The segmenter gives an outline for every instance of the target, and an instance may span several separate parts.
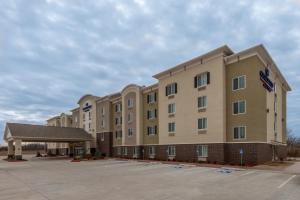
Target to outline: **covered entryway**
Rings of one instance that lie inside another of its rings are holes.
[[[7,123],[5,128],[4,139],[8,144],[8,158],[13,159],[22,160],[22,142],[58,142],[56,143],[62,142],[72,144],[69,146],[77,146],[73,144],[83,144],[85,154],[90,154],[90,143],[92,139],[91,135],[82,129],[78,128],[58,127],[50,126],[36,125],[13,123]],[[74,149],[70,149],[70,151],[74,151]]]

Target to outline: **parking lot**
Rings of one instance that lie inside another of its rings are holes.
[[[239,199],[270,199],[274,200],[289,199],[299,199],[300,195],[300,174],[283,172],[256,170],[235,170],[220,168],[197,167],[192,165],[164,164],[157,162],[143,162],[111,159],[107,160],[89,161],[74,163],[69,160],[45,159],[32,158],[26,162],[6,162],[1,159],[0,164],[0,200],[11,199],[87,199],[124,200],[147,199],[151,200],[184,199],[226,199],[230,200]]]

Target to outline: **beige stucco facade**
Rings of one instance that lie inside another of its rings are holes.
[[[258,45],[237,53],[233,52],[229,47],[223,46],[200,56],[155,75],[157,83],[146,87],[133,84],[128,85],[119,92],[101,97],[90,95],[83,96],[78,102],[78,108],[72,110],[72,127],[83,128],[93,136],[94,140],[90,148],[96,148],[96,133],[112,133],[112,146],[135,146],[189,144],[217,144],[247,143],[286,144],[286,95],[291,89],[271,57],[262,45]],[[270,92],[265,88],[261,79],[261,71],[265,72],[267,68],[269,74],[267,78],[276,86]],[[233,79],[240,76],[245,76],[245,88],[233,91]],[[233,114],[233,103],[238,101],[245,101],[245,114]],[[245,138],[238,139],[234,138],[234,127],[246,126]],[[195,86],[196,77],[202,74],[207,74],[207,83],[200,86]],[[168,85],[176,83],[176,94],[166,95]],[[198,109],[198,97],[206,97],[207,104],[204,108]],[[206,119],[207,127],[203,129],[199,128],[199,119]],[[148,95],[154,93],[157,101],[148,103]],[[47,121],[49,125],[63,123],[54,118]],[[175,104],[175,113],[168,113],[169,104]],[[148,111],[155,110],[156,117],[148,119]],[[175,131],[169,132],[169,123],[175,123]],[[149,127],[157,127],[155,133],[149,134]],[[132,129],[132,135],[127,134]],[[128,121],[129,115],[132,119]]]

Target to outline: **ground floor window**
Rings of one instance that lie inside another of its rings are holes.
[[[117,147],[117,155],[121,155],[121,147]]]
[[[174,146],[168,146],[168,156],[175,156],[176,154],[176,147]]]
[[[148,151],[148,152],[150,156],[154,156],[155,154],[155,147],[153,146],[149,146]]]
[[[127,156],[126,155],[128,154],[127,147],[123,147],[123,155]]]
[[[133,150],[133,155],[136,155],[137,157],[138,153],[138,147],[134,147]]]
[[[234,139],[245,139],[246,137],[246,127],[244,126],[240,126],[238,127],[234,127]]]
[[[197,153],[198,157],[208,157],[208,146],[206,145],[197,145]]]

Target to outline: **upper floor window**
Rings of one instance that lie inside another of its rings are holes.
[[[122,138],[122,131],[117,131],[115,132],[116,134],[116,138]]]
[[[173,104],[169,104],[168,107],[168,113],[170,114],[174,114],[176,111],[176,107],[175,103],[171,103]]]
[[[155,103],[157,99],[157,93],[155,92],[153,92],[147,95],[147,102],[148,104]]]
[[[75,123],[79,122],[78,121],[78,117],[76,115],[75,119]]]
[[[105,108],[103,107],[102,106],[101,111],[102,116],[106,115],[105,114]]]
[[[134,103],[132,98],[129,98],[127,101],[128,108],[132,108]]]
[[[177,83],[173,83],[166,86],[166,96],[169,96],[177,93]]]
[[[172,123],[168,123],[168,132],[170,133],[174,133],[176,131],[176,127],[175,122],[170,122]]]
[[[85,118],[85,113],[83,113],[83,121],[87,120]]]
[[[205,96],[200,96],[202,97],[198,97],[198,108],[206,108],[207,106],[207,97]]]
[[[245,139],[246,137],[246,128],[245,126],[241,126],[239,127],[234,127],[234,139]]]
[[[132,128],[128,128],[128,137],[131,137],[133,134],[133,129]]]
[[[241,76],[233,78],[232,85],[232,87],[233,91],[243,89],[246,87],[246,76],[244,75],[242,76]]]
[[[102,118],[101,123],[101,127],[104,128],[105,126],[105,122]]]
[[[202,73],[194,77],[194,87],[197,88],[204,86],[207,86],[205,85],[210,84],[210,72],[204,72],[206,73]]]
[[[244,100],[242,101],[238,101],[233,103],[233,114],[235,115],[239,114],[243,114],[246,113],[246,101]]]
[[[122,117],[116,117],[115,120],[115,124],[118,125],[122,124]]]
[[[157,126],[153,126],[151,127],[147,127],[147,135],[156,135],[157,133]]]
[[[88,112],[89,118],[90,121],[91,119],[91,112]]]
[[[121,112],[122,108],[121,104],[119,103],[118,102],[115,106],[115,112]]]
[[[155,119],[157,116],[157,109],[152,109],[154,110],[148,110],[147,113],[147,119]]]
[[[199,130],[203,130],[207,129],[207,118],[201,118],[199,119],[198,120],[198,128]]]
[[[133,121],[133,114],[134,113],[130,112],[128,114],[128,121],[129,123]]]

